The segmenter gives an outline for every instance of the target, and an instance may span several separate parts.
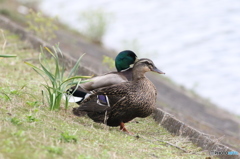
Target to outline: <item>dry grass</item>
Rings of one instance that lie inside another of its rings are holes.
[[[58,111],[50,111],[46,105],[42,103],[41,87],[42,79],[28,66],[23,61],[37,62],[38,52],[32,49],[25,43],[19,40],[17,36],[4,31],[7,42],[4,49],[4,54],[17,54],[16,58],[0,59],[1,64],[0,67],[0,149],[0,158],[10,159],[19,158],[68,158],[72,159],[91,158],[166,158],[204,158],[208,155],[199,148],[195,146],[185,138],[174,136],[170,134],[164,129],[156,124],[152,118],[140,119],[136,119],[130,123],[126,124],[128,129],[136,135],[133,136],[127,135],[115,128],[110,128],[104,125],[94,123],[86,117],[79,118],[72,115],[71,108],[66,112],[62,110]],[[4,39],[0,39],[0,45],[4,45]],[[75,104],[70,106],[76,106]]]

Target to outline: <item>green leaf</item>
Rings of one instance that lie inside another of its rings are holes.
[[[0,57],[7,58],[17,57],[15,56],[17,55],[0,55]]]
[[[81,56],[80,56],[73,68],[71,70],[68,76],[68,78],[74,75],[79,67],[80,61],[85,54],[85,53]]]
[[[40,64],[42,68],[45,73],[45,76],[46,74],[51,81],[52,83],[54,81],[54,77],[51,72],[48,71],[46,67],[45,68],[43,64]]]

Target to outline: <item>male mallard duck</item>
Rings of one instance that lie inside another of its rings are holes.
[[[132,71],[132,81],[125,82],[106,87],[94,90],[94,93],[87,98],[82,102],[78,108],[73,108],[73,113],[77,116],[79,111],[85,111],[90,118],[96,122],[108,124],[106,125],[111,126],[120,126],[120,130],[122,130],[129,133],[123,124],[137,117],[144,118],[152,114],[153,110],[155,109],[157,93],[156,89],[152,82],[145,76],[145,73],[151,71],[156,72],[160,74],[164,74],[163,72],[157,69],[153,62],[150,59],[144,58],[138,60],[134,65]],[[107,95],[111,97],[111,99],[115,99],[115,101],[111,102],[109,106],[103,106],[96,104],[98,94],[99,95]]]
[[[77,89],[76,86],[75,86],[67,90],[68,94],[73,94],[71,95],[75,98],[70,98],[69,102],[75,102],[79,104],[82,101],[89,95],[88,92],[100,88],[127,81],[132,80],[132,70],[131,65],[133,65],[137,58],[136,54],[133,51],[127,50],[121,52],[116,56],[115,61],[115,66],[117,70],[117,72],[112,72],[92,78],[91,77],[90,81],[79,85]],[[107,96],[105,100],[108,100]],[[100,97],[103,98],[105,97]]]

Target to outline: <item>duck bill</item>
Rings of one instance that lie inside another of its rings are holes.
[[[165,73],[158,69],[159,68],[155,68],[151,71],[161,74],[165,74]]]

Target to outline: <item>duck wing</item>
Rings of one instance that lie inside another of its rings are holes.
[[[94,77],[89,80],[91,81],[81,84],[80,83],[80,88],[81,87],[86,90],[89,91],[90,91],[100,88],[105,87],[116,84],[128,81],[128,79],[123,75],[126,75],[121,72],[113,72],[103,75]]]
[[[116,84],[128,81],[128,80],[125,76],[125,75],[129,76],[129,73],[117,72],[113,72],[100,76],[95,77],[89,80],[91,81],[84,83],[83,83],[78,86],[74,86],[67,90],[67,94],[66,94],[69,100],[69,102],[75,102],[78,104],[79,104],[92,92],[89,92],[103,87],[107,87]],[[103,98],[107,98],[109,97],[105,97]],[[111,101],[113,101],[112,99]]]
[[[133,89],[132,88],[132,81],[127,81],[129,82],[125,82],[113,85],[106,87],[101,88],[94,90],[94,94],[99,95],[114,95],[118,96],[122,95],[126,95],[130,92],[134,92],[137,90]]]
[[[131,87],[129,86],[131,85],[130,82],[124,82],[124,83],[113,85],[108,87],[104,87],[96,90],[94,90],[94,93],[90,95],[79,104],[81,105],[77,108],[79,111],[94,112],[103,112],[107,110],[111,107],[117,105],[118,102],[119,104],[119,100],[122,100],[124,96],[126,96],[128,92]],[[107,95],[109,102],[108,100],[108,104],[103,104],[99,103],[100,96],[106,97]]]
[[[90,97],[85,100],[80,105],[77,109],[80,111],[91,112],[102,112],[106,111],[109,107],[110,106],[98,104],[97,103],[99,99],[98,100],[98,95],[91,95]]]

